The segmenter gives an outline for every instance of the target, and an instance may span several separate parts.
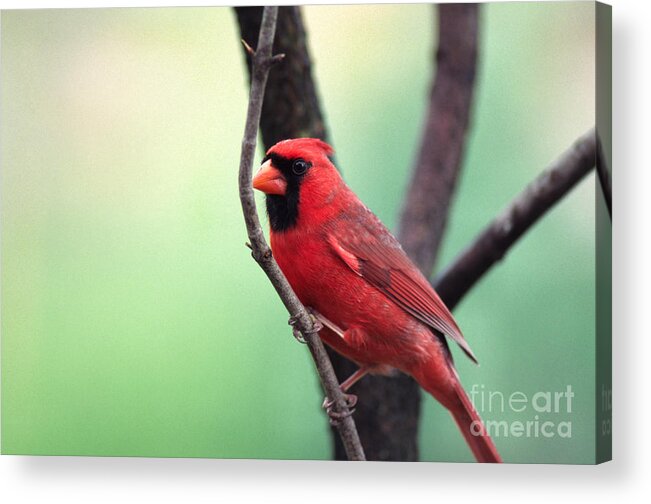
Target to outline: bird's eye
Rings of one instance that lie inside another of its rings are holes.
[[[298,159],[293,162],[292,166],[292,170],[295,175],[302,175],[307,171],[309,167],[309,163],[302,159]]]

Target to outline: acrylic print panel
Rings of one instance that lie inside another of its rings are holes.
[[[2,450],[4,454],[301,459],[330,459],[333,453],[333,436],[321,406],[323,395],[307,350],[290,335],[285,310],[268,281],[249,255],[238,196],[237,173],[249,84],[236,16],[230,8],[156,8],[146,9],[22,10],[2,11]],[[534,226],[454,309],[454,315],[482,366],[477,366],[451,345],[460,379],[486,422],[495,422],[494,441],[505,462],[594,463],[595,457],[595,174],[591,172]],[[439,272],[529,183],[595,123],[595,5],[589,2],[533,3],[480,4],[476,81],[461,170],[436,266]],[[440,11],[430,5],[301,6],[320,104],[339,167],[351,188],[390,228],[395,230],[426,115]],[[414,442],[422,461],[471,461],[475,460],[446,409],[424,393]],[[374,399],[364,395],[364,381],[350,391],[358,394],[357,421]],[[264,197],[258,199],[264,229]]]

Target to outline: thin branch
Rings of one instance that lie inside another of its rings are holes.
[[[425,275],[429,275],[433,269],[443,235],[462,161],[467,130],[470,118],[477,63],[478,45],[479,10],[478,4],[443,4],[438,6],[438,20],[439,42],[436,54],[436,75],[431,89],[429,105],[418,154],[407,193],[405,197],[398,230],[398,237],[404,248]]]
[[[324,118],[321,111],[315,82],[312,76],[312,67],[307,45],[307,39],[299,6],[279,7],[277,23],[277,34],[274,41],[273,52],[286,54],[284,65],[275,68],[269,79],[266,91],[267,98],[263,104],[260,127],[264,145],[268,148],[281,140],[300,137],[313,137],[328,141]],[[241,37],[251,43],[256,43],[260,28],[262,7],[235,7]],[[250,75],[251,65],[251,58],[247,56],[247,65]]]
[[[242,143],[239,177],[240,198],[253,257],[266,273],[291,316],[292,323],[301,333],[309,348],[316,365],[317,371],[328,400],[333,401],[333,410],[344,418],[336,425],[350,460],[366,460],[355,425],[329,359],[318,335],[319,328],[295,294],[278,266],[266,241],[258,217],[252,186],[252,169],[265,90],[270,68],[279,58],[272,56],[272,50],[278,11],[278,7],[264,7],[257,47],[252,57],[251,83],[244,137]]]
[[[612,187],[611,178],[601,140],[597,134],[597,156],[596,169],[609,215],[612,221]]]
[[[441,273],[433,283],[434,287],[451,310],[482,276],[497,262],[503,258],[513,244],[578,183],[587,174],[592,170],[596,162],[596,131],[592,129],[582,136],[545,171],[540,175],[518,196],[513,200],[501,214],[490,223],[457,259]]]

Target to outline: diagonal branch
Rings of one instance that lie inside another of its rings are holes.
[[[269,278],[290,315],[294,325],[302,335],[308,345],[328,400],[332,401],[336,412],[344,418],[336,425],[350,460],[365,460],[355,425],[327,354],[318,334],[318,326],[294,293],[276,262],[266,241],[259,221],[251,182],[252,178],[252,168],[265,90],[270,68],[280,58],[272,55],[272,46],[275,33],[278,7],[264,7],[256,52],[248,48],[252,59],[251,84],[244,137],[242,143],[239,177],[240,198],[253,256]]]
[[[483,275],[497,262],[503,258],[513,244],[578,183],[595,166],[597,148],[595,130],[591,129],[581,137],[507,206],[505,210],[487,226],[473,242],[433,282],[434,287],[451,310]]]

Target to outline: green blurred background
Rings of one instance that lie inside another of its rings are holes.
[[[2,11],[2,452],[6,454],[50,454],[325,459],[332,455],[327,423],[321,408],[322,395],[306,348],[291,338],[285,311],[246,249],[236,179],[248,84],[233,11],[226,8]],[[454,313],[482,364],[479,368],[457,354],[463,384],[501,392],[563,391],[570,384],[575,394],[572,414],[539,414],[540,420],[572,421],[572,438],[495,438],[506,461],[587,463],[594,459],[594,175],[590,175],[489,273]],[[480,73],[464,170],[439,264],[446,265],[499,210],[578,136],[594,124],[594,4],[586,3],[488,3],[482,10]],[[305,7],[305,16],[318,84],[338,159],[349,184],[390,227],[394,226],[418,139],[430,78],[434,19],[429,5]],[[423,460],[473,460],[449,415],[430,396],[424,401],[420,445]],[[486,419],[532,421],[535,412],[482,413]]]

